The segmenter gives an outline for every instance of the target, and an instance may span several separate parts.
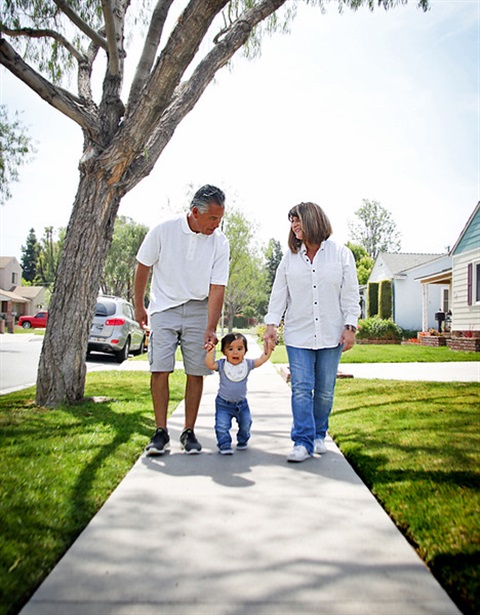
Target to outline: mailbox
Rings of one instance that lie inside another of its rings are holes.
[[[444,311],[439,311],[435,313],[435,319],[437,320],[438,324],[438,331],[441,332],[442,330],[442,324],[445,320],[446,319],[446,315]]]

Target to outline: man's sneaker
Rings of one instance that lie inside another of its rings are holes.
[[[324,441],[324,438],[316,438],[314,442],[314,452],[318,454],[323,454],[327,452],[327,448]]]
[[[240,451],[245,450],[248,448],[248,442],[245,442],[247,443],[237,444],[236,448]]]
[[[157,428],[153,436],[148,444],[145,449],[146,455],[149,456],[163,455],[169,447],[170,439],[168,433],[165,429],[161,428]]]
[[[305,446],[301,445],[295,445],[292,450],[287,457],[287,461],[292,462],[302,462],[311,457]]]
[[[233,449],[231,448],[225,448],[223,449],[219,449],[219,453],[222,455],[233,455]]]
[[[182,450],[187,454],[196,454],[200,453],[202,449],[201,445],[197,439],[192,429],[185,429],[180,437],[180,441]]]

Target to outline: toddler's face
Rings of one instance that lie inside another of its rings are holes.
[[[241,363],[243,359],[245,354],[245,350],[244,345],[242,340],[234,340],[232,343],[225,347],[224,353],[227,361],[233,364],[237,364]]]

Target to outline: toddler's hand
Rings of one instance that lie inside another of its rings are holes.
[[[205,344],[205,348],[207,352],[211,352],[215,347],[215,346],[212,342],[208,342]]]

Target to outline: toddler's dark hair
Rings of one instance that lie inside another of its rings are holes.
[[[240,333],[229,333],[222,338],[221,343],[221,350],[224,355],[225,353],[225,348],[235,340],[242,340],[246,353],[248,349],[247,346],[247,341],[244,335]]]

